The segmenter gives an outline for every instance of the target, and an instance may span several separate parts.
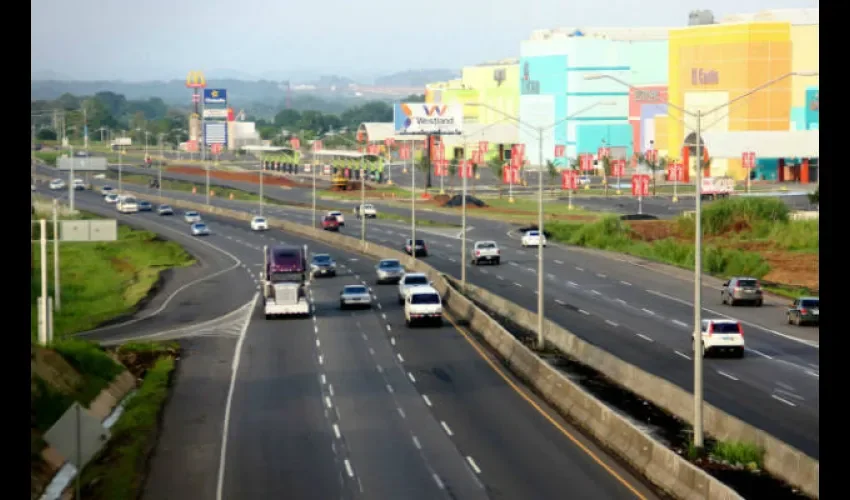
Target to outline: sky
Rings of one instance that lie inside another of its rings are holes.
[[[410,3],[399,0],[329,0],[300,2],[260,0],[148,0],[142,3],[117,0],[31,0],[31,74],[83,80],[116,80],[135,81],[183,79],[190,69],[251,79],[302,79],[325,74],[364,79],[410,69],[443,68],[460,70],[462,66],[519,55],[520,41],[527,38],[533,30],[560,27],[641,26],[685,26],[691,10],[710,9],[717,19],[730,14],[755,12],[767,9],[818,7],[818,0],[611,0],[572,2],[564,0],[431,0]]]

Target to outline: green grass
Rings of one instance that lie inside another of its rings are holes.
[[[538,211],[538,200],[536,196],[532,198],[526,197],[515,197],[512,204],[506,195],[500,199],[496,197],[478,197],[489,206],[495,209],[500,209],[533,212],[536,215]],[[547,215],[599,215],[599,212],[592,212],[580,209],[574,206],[571,210],[567,202],[558,200],[544,199],[544,213]]]
[[[725,461],[732,465],[738,465],[745,466],[751,469],[755,468],[762,469],[763,465],[765,450],[753,444],[742,442],[718,442],[709,450],[709,455],[720,461]]]
[[[153,232],[133,230],[125,226],[118,225],[118,241],[93,243],[61,243],[60,256],[61,310],[54,314],[55,339],[59,339],[70,334],[91,329],[104,322],[130,312],[149,292],[162,270],[189,265],[195,260],[175,243],[161,240]],[[33,339],[37,337],[37,314],[36,299],[40,294],[40,265],[37,246],[31,281],[31,335]],[[49,265],[48,294],[53,297],[53,244],[48,245],[48,261]]]
[[[210,189],[214,191],[217,198],[229,199],[231,193],[236,201],[259,202],[259,195],[236,189],[227,188],[210,184]],[[198,194],[203,194],[205,189],[205,182],[194,183],[183,181],[179,181],[163,179],[161,186],[163,190],[167,190],[185,192],[191,192],[194,187]],[[122,183],[138,185],[148,188],[150,180],[154,177],[139,175],[125,175],[122,175]],[[264,203],[271,205],[280,205],[279,201],[265,197]],[[117,183],[117,173],[111,172],[106,176]]]
[[[56,151],[36,151],[32,153],[32,157],[41,160],[47,164],[47,165],[54,166],[56,165],[57,159],[60,155],[60,152]]]
[[[403,216],[397,214],[378,212],[376,219],[411,224],[411,218]],[[427,219],[417,218],[416,223],[417,227],[445,227],[449,228],[454,227],[461,227],[460,225],[443,223]],[[367,226],[368,228],[368,221]]]
[[[154,444],[158,429],[158,419],[169,392],[170,377],[175,365],[174,359],[169,356],[159,358],[149,370],[135,396],[127,403],[125,410],[111,430],[112,437],[104,453],[84,469],[81,480],[85,486],[85,498],[96,500],[130,500],[138,497],[144,478],[145,464]]]

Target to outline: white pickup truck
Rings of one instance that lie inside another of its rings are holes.
[[[442,305],[440,296],[437,290],[430,286],[416,286],[410,290],[406,297],[404,304],[404,313],[406,326],[411,327],[420,323],[432,323],[436,325],[442,325]]]
[[[363,217],[370,218],[376,218],[377,214],[375,207],[371,204],[362,204],[364,205],[359,205],[354,208],[353,212],[357,218]]]
[[[735,186],[734,180],[729,177],[707,177],[702,179],[701,199],[714,199],[725,198],[729,196],[734,192]]]
[[[495,241],[476,241],[473,246],[471,258],[472,265],[478,265],[482,262],[486,262],[498,265],[500,264],[500,249]]]

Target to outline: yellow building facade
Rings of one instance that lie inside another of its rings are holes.
[[[804,25],[791,25],[792,52],[792,72],[819,72],[819,24],[808,24]],[[803,130],[812,128],[811,102],[812,89],[819,89],[819,76],[793,76],[792,82],[791,107],[792,105],[790,130]]]
[[[681,147],[687,137],[692,144],[695,120],[674,108],[706,112],[719,107],[719,111],[703,115],[702,132],[760,131],[788,131],[792,104],[792,78],[787,78],[730,106],[725,106],[728,102],[767,82],[792,72],[793,55],[790,22],[745,22],[740,23],[695,26],[670,30],[669,47],[669,73],[668,88],[671,105],[661,127],[666,133],[664,148],[672,158],[682,158]],[[740,159],[717,159],[712,160],[710,175],[729,175],[738,180],[746,178]],[[691,154],[691,172],[695,160]]]
[[[427,103],[441,102],[445,104],[460,103],[464,104],[475,103],[482,103],[511,116],[519,116],[519,64],[517,59],[511,59],[462,68],[462,78],[445,82],[437,82],[426,85],[425,99]],[[500,113],[485,106],[466,105],[464,111],[465,122],[488,125],[506,121],[505,117]]]

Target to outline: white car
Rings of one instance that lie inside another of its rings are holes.
[[[116,204],[118,201],[119,196],[116,194],[109,194],[104,197],[104,201],[108,204]]]
[[[367,287],[363,285],[346,285],[340,293],[340,309],[345,309],[349,307],[362,307],[371,308],[371,296]]]
[[[440,296],[437,290],[430,286],[419,286],[411,289],[408,294],[404,302],[404,309],[405,323],[409,328],[419,323],[433,323],[437,325],[442,325],[442,305]]]
[[[124,195],[118,197],[116,205],[117,210],[122,213],[136,213],[139,211],[139,207],[137,199],[132,196]]]
[[[482,262],[486,262],[498,265],[500,264],[500,251],[496,242],[494,241],[476,241],[473,246],[471,258],[472,258],[472,265],[478,265]]]
[[[425,273],[405,273],[398,282],[398,300],[399,304],[404,304],[406,298],[410,290],[415,287],[424,286],[429,286],[432,284]]]
[[[209,228],[204,222],[198,222],[191,224],[191,234],[194,236],[205,236],[210,234]]]
[[[115,191],[111,186],[107,185],[101,188],[101,195],[106,196],[115,192]]]
[[[736,357],[743,358],[745,353],[745,344],[743,327],[739,321],[731,319],[707,319],[702,321],[701,329],[703,358],[719,352],[730,352]],[[693,350],[693,333],[690,338]]]
[[[521,243],[523,247],[535,247],[541,244],[545,247],[547,243],[545,235],[542,235],[539,230],[530,230],[524,233],[521,239]]]
[[[76,190],[85,190],[85,184],[83,180],[78,178],[73,180],[73,189]]]
[[[199,212],[195,211],[185,211],[184,214],[184,221],[191,224],[201,222],[201,216]]]
[[[65,188],[66,186],[65,182],[61,179],[54,179],[50,181],[49,185],[49,189],[52,190],[60,190]]]
[[[335,217],[340,226],[344,226],[345,225],[344,216],[341,211],[331,211],[326,214],[326,217],[329,216]]]
[[[251,221],[251,229],[254,231],[264,231],[268,230],[268,223],[266,218],[258,216],[254,216]]]

